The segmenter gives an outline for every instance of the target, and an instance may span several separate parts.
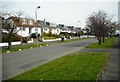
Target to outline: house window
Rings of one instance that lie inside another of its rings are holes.
[[[36,26],[35,31],[38,31],[38,28]]]
[[[57,29],[57,32],[59,32],[59,29]]]
[[[27,24],[27,20],[26,19],[22,19],[22,24]]]
[[[33,21],[31,20],[29,20],[29,24],[32,25],[33,25]]]
[[[46,28],[45,26],[44,31],[47,31],[47,27]]]
[[[29,27],[29,33],[33,32],[32,31],[31,27],[30,29]]]
[[[25,27],[23,27],[23,31],[26,31]]]

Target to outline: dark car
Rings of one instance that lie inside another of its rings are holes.
[[[30,34],[31,39],[32,38],[36,38],[40,36],[40,34],[38,33],[34,33]]]

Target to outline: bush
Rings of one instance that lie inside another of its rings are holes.
[[[75,37],[75,33],[70,33],[71,38],[72,37]]]
[[[20,41],[20,36],[16,35],[17,34],[12,34],[11,40],[12,42],[16,41]],[[6,33],[2,33],[2,42],[8,42],[8,34]]]

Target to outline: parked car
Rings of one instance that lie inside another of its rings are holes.
[[[32,38],[36,38],[40,36],[40,34],[38,33],[31,33],[30,36]]]

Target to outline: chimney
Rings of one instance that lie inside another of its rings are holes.
[[[45,17],[44,19],[44,24],[46,24]]]

